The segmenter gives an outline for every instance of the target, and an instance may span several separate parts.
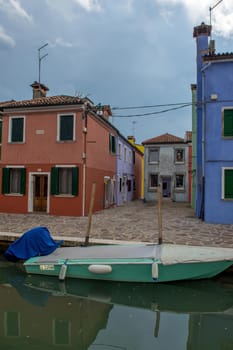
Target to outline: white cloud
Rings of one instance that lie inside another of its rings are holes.
[[[15,46],[15,42],[13,38],[7,34],[2,26],[0,26],[0,42],[6,44],[8,46],[13,46],[11,47]]]
[[[24,19],[30,22],[32,21],[32,18],[21,5],[19,1],[20,0],[0,0],[0,10],[2,11],[9,16],[14,17],[19,17]]]
[[[101,9],[101,8],[100,4],[98,0],[74,0],[74,2],[75,2],[82,7],[87,11],[100,11]]]
[[[156,0],[162,8],[168,8],[168,5],[177,6],[175,5],[180,5],[184,7],[189,17],[195,25],[197,25],[204,21],[209,24],[210,20],[210,14],[209,7],[213,8],[211,12],[213,32],[224,37],[228,37],[233,34],[233,4],[232,0],[224,0],[220,3],[216,0],[204,0],[200,1],[194,0]]]
[[[54,47],[61,46],[59,47],[72,48],[77,46],[79,46],[75,43],[68,42],[63,40],[63,39],[59,37],[57,38],[56,38],[54,42],[49,42],[49,46]]]

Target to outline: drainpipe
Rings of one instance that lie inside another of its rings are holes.
[[[82,155],[83,169],[83,173],[82,190],[82,216],[85,216],[86,195],[86,155],[86,148],[87,122],[87,113],[86,106],[84,106],[84,110],[82,118],[83,118],[83,151]]]
[[[206,81],[205,70],[211,66],[211,62],[210,62],[204,66],[201,70],[202,74],[202,195],[200,213],[200,217],[203,221],[204,219],[204,213],[205,195],[205,138],[206,110],[206,95],[205,97],[206,91],[205,87]]]

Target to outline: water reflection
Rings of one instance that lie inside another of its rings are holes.
[[[25,275],[17,265],[5,263],[0,268],[0,345],[3,350],[13,349],[17,350],[38,349],[44,350],[57,348],[61,349],[82,350],[136,349],[211,350],[233,350],[233,284],[217,280],[213,281],[186,282],[169,284],[134,284],[76,280],[72,279],[61,282],[56,278],[52,277]]]

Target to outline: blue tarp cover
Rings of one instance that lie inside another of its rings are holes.
[[[35,256],[47,255],[53,252],[57,247],[61,245],[63,241],[55,242],[51,236],[48,228],[44,227],[36,227],[26,232],[18,239],[8,247],[8,249],[4,252],[4,256],[7,260],[14,261],[21,260],[25,260]]]

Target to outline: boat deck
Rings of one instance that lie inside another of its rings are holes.
[[[152,245],[141,245],[135,246],[127,245],[121,246],[117,245],[107,246],[100,246],[78,247],[64,247],[56,249],[53,253],[47,256],[41,256],[37,258],[37,263],[54,263],[60,260],[77,260],[100,259],[160,259],[160,246]]]

